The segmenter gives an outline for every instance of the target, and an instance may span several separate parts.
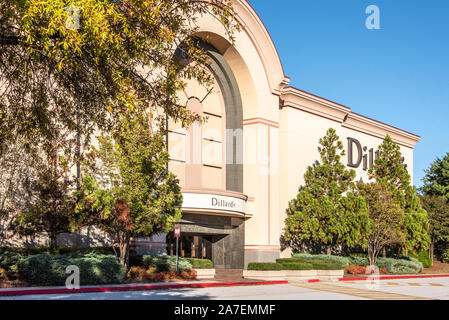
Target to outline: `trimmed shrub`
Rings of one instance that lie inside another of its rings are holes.
[[[361,274],[365,274],[366,270],[366,267],[364,266],[350,265],[349,267],[345,268],[345,273],[348,274],[358,275]]]
[[[300,263],[304,263],[304,260],[299,258],[280,258],[276,260],[276,263],[283,264]]]
[[[418,260],[422,263],[424,268],[428,268],[432,266],[432,262],[428,252],[427,250],[423,251],[422,251],[417,254],[410,254],[410,257],[412,257]]]
[[[120,264],[115,256],[90,254],[77,258],[73,258],[66,255],[58,255],[38,254],[25,257],[18,262],[18,274],[20,279],[34,285],[64,285],[65,281],[68,276],[65,272],[66,268],[71,265],[78,266],[80,271],[80,285],[95,284],[110,284],[121,283],[124,277],[125,273],[124,267]]]
[[[307,262],[313,265],[313,270],[339,270],[344,269],[340,264],[334,263],[329,261],[319,260],[310,260]]]
[[[213,269],[213,263],[211,260],[207,259],[200,259],[190,258],[186,258],[187,261],[191,264],[193,269]]]
[[[334,263],[332,264],[337,264],[339,265],[339,269],[347,268],[350,264],[348,257],[329,255],[324,254],[316,255],[301,253],[297,253],[292,256],[292,258],[296,258],[300,259],[305,262],[310,262],[310,260],[319,260]]]
[[[423,266],[421,262],[414,258],[406,257],[399,258],[378,258],[376,265],[380,268],[385,268],[389,273],[396,274],[403,274],[418,273],[422,270]]]
[[[352,256],[352,255],[346,258],[349,260],[350,265],[355,266],[367,266],[370,264],[369,261],[368,257],[358,256]]]
[[[247,270],[264,271],[273,271],[282,270],[283,265],[276,263],[250,263],[249,262]]]
[[[160,255],[144,255],[142,262],[143,266],[147,268],[152,267],[156,268],[158,272],[162,272],[175,271],[176,269],[176,256]],[[192,269],[192,265],[186,258],[179,257],[178,266],[178,271],[182,271],[186,269]]]
[[[292,262],[288,263],[282,264],[282,270],[314,270],[314,266],[310,263],[290,263]]]

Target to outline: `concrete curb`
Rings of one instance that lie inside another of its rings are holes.
[[[144,285],[122,286],[85,287],[78,289],[57,288],[39,289],[17,289],[0,291],[0,297],[11,296],[42,295],[43,294],[72,294],[85,293],[108,292],[140,291],[159,290],[172,289],[195,288],[229,287],[234,286],[250,286],[267,285],[288,284],[288,281],[256,281],[252,282],[223,282],[205,283],[173,284]]]

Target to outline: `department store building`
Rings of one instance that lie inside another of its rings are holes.
[[[212,93],[191,81],[182,95],[188,108],[206,118],[205,122],[195,124],[186,130],[176,123],[169,122],[168,145],[171,158],[169,167],[177,176],[181,183],[184,200],[182,208],[183,216],[179,224],[181,230],[180,253],[184,257],[207,258],[212,260],[215,268],[242,269],[250,262],[272,262],[282,256],[288,256],[289,252],[281,252],[280,241],[289,201],[297,195],[298,189],[303,183],[303,176],[308,166],[315,164],[320,158],[317,150],[319,138],[323,137],[330,127],[336,130],[346,149],[346,155],[342,160],[347,166],[356,170],[358,180],[368,181],[367,173],[377,155],[377,150],[387,133],[400,147],[408,173],[413,174],[413,149],[421,137],[354,112],[348,107],[290,86],[274,44],[267,30],[257,14],[246,0],[236,0],[234,6],[244,30],[236,35],[235,45],[231,45],[221,24],[211,17],[202,16],[199,20],[200,30],[196,36],[202,40],[212,62],[211,71],[215,80],[215,89]],[[143,251],[162,252],[173,255],[175,248],[173,234],[135,240],[136,249]]]

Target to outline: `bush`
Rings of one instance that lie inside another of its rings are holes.
[[[432,266],[432,261],[427,250],[423,251],[422,251],[417,254],[410,254],[410,257],[412,257],[416,259],[422,263],[424,268],[428,268]]]
[[[211,269],[213,268],[213,264],[211,260],[205,259],[186,258],[186,259],[192,266],[192,268],[197,269]]]
[[[344,268],[340,265],[341,264],[330,262],[332,261],[318,260],[309,260],[308,262],[313,265],[313,270],[340,270]]]
[[[340,256],[328,255],[324,254],[316,255],[301,253],[297,253],[292,256],[293,258],[297,258],[305,262],[309,262],[311,260],[319,260],[327,262],[330,262],[334,264],[338,264],[339,268],[337,269],[342,269],[347,267],[350,265],[350,261],[348,257]]]
[[[54,255],[44,254],[32,255],[25,257],[18,262],[18,274],[20,279],[34,285],[65,285],[65,281],[68,276],[65,272],[67,266],[74,265],[79,267],[80,273],[80,285],[105,284],[110,284],[121,283],[124,277],[125,273],[124,267],[120,264],[115,256],[107,255],[99,255],[90,253],[78,258],[74,258],[67,255]]]
[[[9,275],[11,275],[17,272],[17,265],[20,260],[24,257],[18,253],[14,252],[9,252],[5,251],[2,253],[0,253],[0,268],[4,269]]]
[[[449,251],[446,251],[442,254],[441,259],[444,264],[445,263],[449,263]]]
[[[369,258],[365,256],[358,256],[360,255],[355,256],[352,255],[346,258],[349,260],[350,265],[355,266],[366,266],[370,265],[369,260]]]
[[[351,265],[346,268],[345,269],[345,273],[348,274],[357,275],[361,274],[365,274],[366,270],[366,268],[365,266]]]
[[[380,268],[385,268],[389,273],[396,274],[403,274],[418,273],[422,270],[423,266],[421,262],[414,258],[408,257],[402,257],[398,258],[378,258],[376,265]]]
[[[310,263],[290,263],[292,262],[288,263],[282,264],[282,270],[314,270],[314,266]]]
[[[304,260],[299,258],[281,258],[276,260],[276,263],[282,264],[299,263],[304,263]]]
[[[271,271],[282,270],[283,265],[276,263],[249,263],[247,268],[248,270],[265,271]]]
[[[142,262],[143,266],[147,268],[152,267],[156,268],[158,272],[162,272],[175,271],[176,269],[176,256],[160,255],[144,255]],[[178,271],[182,271],[186,269],[192,269],[192,265],[187,259],[179,257],[178,266]]]

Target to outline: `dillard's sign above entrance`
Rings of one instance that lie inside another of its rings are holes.
[[[363,164],[363,170],[367,171],[369,169],[373,168],[374,162],[376,160],[379,158],[379,150],[374,151],[372,147],[369,151],[367,146],[362,146],[358,140],[354,138],[348,137],[348,161],[347,166],[353,168],[358,168]],[[401,160],[401,163],[404,163],[405,159],[404,156]],[[407,164],[404,164],[404,167],[407,171]]]
[[[242,199],[233,197],[210,194],[188,193],[183,193],[183,202],[182,209],[202,209],[215,210],[227,212],[232,212],[242,214],[246,214],[246,201]]]

